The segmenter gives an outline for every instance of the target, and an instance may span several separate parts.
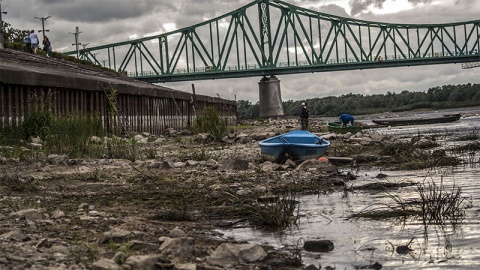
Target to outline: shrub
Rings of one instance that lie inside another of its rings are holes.
[[[44,140],[45,140],[49,132],[49,129],[53,118],[53,114],[49,111],[43,110],[45,111],[35,111],[31,112],[26,116],[24,121],[22,124],[23,135],[22,137],[26,140],[33,136],[35,137],[37,136]]]
[[[50,124],[48,136],[45,141],[45,145],[50,151],[58,153],[65,153],[73,157],[79,157],[89,154],[89,149],[88,145],[91,137],[95,135],[98,136],[103,136],[103,128],[101,118],[98,116],[94,116],[90,117],[77,114],[71,114],[71,115],[53,118]]]
[[[212,107],[207,107],[201,115],[197,116],[194,127],[194,130],[198,133],[208,133],[214,137],[217,141],[219,140],[228,134],[228,120],[219,116],[218,112]]]

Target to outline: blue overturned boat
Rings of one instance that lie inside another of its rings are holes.
[[[327,150],[330,145],[330,142],[316,135],[304,130],[296,130],[266,139],[259,142],[262,154],[265,160],[277,162],[287,158],[294,160],[303,160],[317,158],[323,155]]]

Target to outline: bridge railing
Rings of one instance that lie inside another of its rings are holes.
[[[471,55],[478,55],[480,58],[480,54],[476,49],[466,54],[462,52],[455,52],[451,53],[441,52],[435,52],[427,54],[423,57],[417,57],[413,55],[406,58],[400,55],[392,55],[380,56],[373,60],[371,59],[363,59],[359,61],[355,58],[341,58],[337,60],[333,59],[330,59],[326,62],[316,63],[318,62],[311,63],[307,61],[301,61],[279,62],[276,66],[277,68],[292,67],[319,66],[326,65],[345,64],[349,64],[371,62],[376,62],[393,61],[415,59],[427,59],[445,57],[450,57]],[[229,71],[256,70],[262,68],[261,66],[254,64],[248,65],[233,65],[225,66],[225,69],[221,70],[217,70],[211,66],[191,68],[182,68],[176,69],[171,73],[176,74],[181,74],[204,73],[220,71],[222,72]],[[158,76],[159,74],[153,71],[145,71],[141,72],[131,72],[127,73],[127,77],[137,77],[135,78],[154,76]]]

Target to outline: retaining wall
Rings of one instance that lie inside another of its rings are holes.
[[[148,132],[154,134],[162,134],[168,128],[173,128],[177,130],[184,130],[190,128],[196,115],[208,107],[215,107],[219,114],[229,118],[230,124],[235,124],[236,118],[236,102],[229,100],[190,93],[152,84],[145,83],[124,77],[117,73],[74,63],[6,49],[0,49],[0,125],[15,124],[21,123],[28,112],[42,106],[47,107],[57,115],[66,115],[72,113],[78,113],[88,115],[100,115],[104,120],[104,128],[121,126],[133,132]],[[115,123],[111,122],[112,117],[107,117],[112,109],[116,112]]]

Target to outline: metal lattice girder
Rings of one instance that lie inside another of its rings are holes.
[[[277,0],[258,0],[222,16],[185,28],[155,36],[90,48],[82,50],[82,57],[98,64],[94,51],[105,51],[108,58],[108,67],[121,71],[128,71],[129,76],[149,82],[160,82],[275,75],[358,69],[471,62],[480,61],[480,20],[465,22],[426,25],[418,24],[392,24],[359,20],[331,15],[306,9]],[[77,53],[72,51],[64,54],[72,55]]]

